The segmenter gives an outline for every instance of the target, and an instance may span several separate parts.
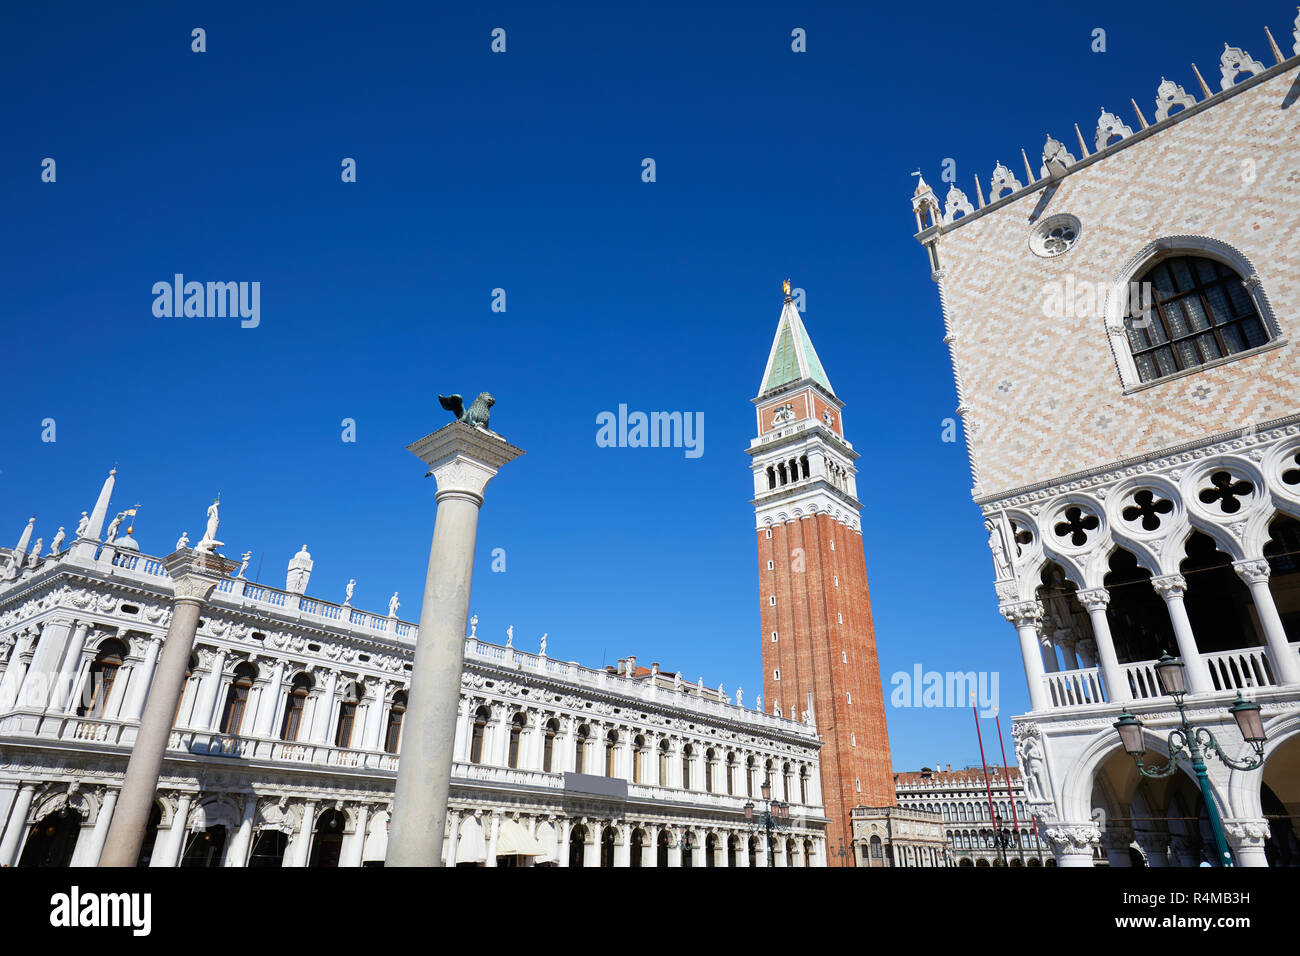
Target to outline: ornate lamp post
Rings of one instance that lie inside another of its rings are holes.
[[[789,804],[782,801],[772,801],[770,779],[765,779],[761,787],[761,795],[766,807],[756,814],[754,802],[748,801],[744,806],[745,818],[752,828],[766,831],[767,839],[767,861],[769,868],[774,866],[774,854],[772,835],[775,830],[789,829],[790,823]]]
[[[845,860],[853,855],[852,852],[846,850],[843,843],[843,838],[841,835],[838,839],[838,849],[831,855],[836,855],[840,857],[841,861],[841,867],[846,866]]]
[[[1163,767],[1149,768],[1142,763],[1145,752],[1141,720],[1126,711],[1113,725],[1119,733],[1125,750],[1132,756],[1141,775],[1150,778],[1169,777],[1176,771],[1179,757],[1184,756],[1191,761],[1198,780],[1221,866],[1232,867],[1233,863],[1220,816],[1210,788],[1203,751],[1211,751],[1227,766],[1244,772],[1261,766],[1265,738],[1259,705],[1245,700],[1239,693],[1229,712],[1233,717],[1244,740],[1251,744],[1256,757],[1238,763],[1229,757],[1207,727],[1191,725],[1186,715],[1183,699],[1188,690],[1184,662],[1165,653],[1155,667],[1162,689],[1173,698],[1182,724],[1168,734],[1169,760]]]

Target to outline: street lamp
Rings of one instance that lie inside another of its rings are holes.
[[[768,856],[768,867],[774,867],[774,852],[772,835],[775,830],[788,829],[791,821],[789,804],[782,801],[772,801],[770,779],[765,779],[761,786],[761,795],[765,805],[764,809],[756,813],[755,803],[748,800],[744,806],[745,821],[753,828],[765,831],[767,838]]]
[[[1184,755],[1191,761],[1198,780],[1221,866],[1233,866],[1221,819],[1211,791],[1203,755],[1205,751],[1213,752],[1227,767],[1241,771],[1253,770],[1262,765],[1265,735],[1260,716],[1260,705],[1245,700],[1239,692],[1234,703],[1229,709],[1244,740],[1250,744],[1256,756],[1240,763],[1230,759],[1208,727],[1191,725],[1186,715],[1183,700],[1187,693],[1185,663],[1164,653],[1155,668],[1161,687],[1174,701],[1180,716],[1181,725],[1168,734],[1169,760],[1163,767],[1149,768],[1142,763],[1146,750],[1143,738],[1143,723],[1127,710],[1113,725],[1118,732],[1124,749],[1134,760],[1140,775],[1155,779],[1171,776],[1176,771],[1179,757]]]

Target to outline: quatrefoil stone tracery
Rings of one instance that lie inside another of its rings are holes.
[[[1124,520],[1131,523],[1140,523],[1141,528],[1146,531],[1154,531],[1160,528],[1162,521],[1161,515],[1171,514],[1174,509],[1173,502],[1166,498],[1159,497],[1155,491],[1148,489],[1142,489],[1133,494],[1133,503],[1123,508],[1121,514]]]
[[[1062,514],[1062,519],[1053,524],[1053,532],[1058,538],[1066,539],[1076,547],[1081,547],[1087,544],[1090,538],[1089,532],[1096,530],[1100,524],[1098,517],[1079,506],[1068,506]]]
[[[1198,492],[1198,497],[1202,504],[1215,507],[1224,514],[1234,514],[1241,510],[1244,499],[1248,499],[1254,493],[1254,484],[1225,470],[1212,472],[1208,480],[1209,484]]]

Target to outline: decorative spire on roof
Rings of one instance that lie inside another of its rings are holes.
[[[760,389],[760,395],[802,380],[809,380],[816,383],[833,396],[834,392],[800,316],[791,293],[790,279],[783,284],[785,299]]]
[[[1252,75],[1258,75],[1266,71],[1264,65],[1250,56],[1242,47],[1230,47],[1225,42],[1225,48],[1221,58],[1221,89],[1226,90],[1232,87],[1240,74],[1248,72]]]

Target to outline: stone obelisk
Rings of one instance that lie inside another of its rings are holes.
[[[172,615],[129,761],[118,801],[99,861],[101,867],[132,867],[136,866],[155,796],[165,751],[172,729],[201,612],[216,585],[240,564],[203,549],[219,543],[211,539],[215,529],[215,505],[210,511],[209,535],[194,549],[181,549],[164,558],[164,566],[172,580],[174,593]]]
[[[485,487],[501,466],[525,453],[494,433],[458,420],[407,447],[427,465],[437,484],[437,509],[427,572],[399,762],[386,866],[440,866],[446,821],[478,517]]]

